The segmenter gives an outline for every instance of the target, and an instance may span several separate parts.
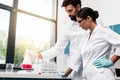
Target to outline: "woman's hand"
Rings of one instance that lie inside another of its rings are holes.
[[[111,59],[106,59],[104,56],[103,58],[99,58],[94,61],[93,64],[95,66],[98,68],[103,68],[101,67],[110,68],[108,67],[113,66],[113,63]]]

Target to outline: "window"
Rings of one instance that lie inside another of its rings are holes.
[[[56,17],[54,14],[55,14],[55,11],[56,9],[55,8],[57,7],[55,6],[56,3],[55,3],[55,0],[52,0],[52,1],[51,0],[29,0],[29,2],[27,0],[21,0],[19,1],[18,7],[20,9],[37,14],[37,15],[40,15],[49,18],[55,19]],[[52,16],[53,14],[54,16]],[[28,3],[29,3],[29,4]],[[27,4],[27,5],[26,5]],[[35,5],[34,4],[35,4]],[[34,5],[34,6],[33,6]]]
[[[0,25],[0,64],[5,64],[6,56],[7,44],[8,36],[9,22],[10,15],[10,11],[5,10],[1,9],[0,10],[0,22],[1,20]]]
[[[13,6],[13,0],[8,0],[10,1],[6,0],[0,0],[0,3],[10,6]]]
[[[51,47],[55,43],[56,39],[56,30],[57,26],[56,19],[56,13],[57,9],[56,4],[57,6],[57,0],[19,0],[14,0],[12,5],[11,1],[13,0],[9,0],[10,2],[10,4],[6,3],[6,0],[2,0],[1,2],[0,0],[0,21],[2,21],[0,25],[0,30],[1,30],[5,30],[3,34],[2,32],[3,31],[0,31],[0,34],[1,34],[5,37],[2,37],[2,35],[0,35],[1,38],[0,39],[0,54],[2,53],[4,60],[0,62],[0,65],[4,64],[3,67],[5,64],[6,63],[14,63],[16,68],[20,68],[19,67],[23,59],[23,55],[26,49],[29,49],[35,52],[41,52]],[[2,48],[4,48],[4,52],[3,54]],[[3,45],[4,42],[4,47]],[[13,8],[12,6],[13,4]]]

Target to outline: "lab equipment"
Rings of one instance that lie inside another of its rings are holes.
[[[6,72],[13,72],[13,70],[14,64],[11,63],[7,63],[6,66]]]
[[[28,50],[27,50],[24,55],[24,58],[22,64],[20,65],[21,69],[32,69],[33,68],[31,60],[29,55],[30,51]]]

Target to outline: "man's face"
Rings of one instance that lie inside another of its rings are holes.
[[[73,6],[73,5],[69,5],[65,7],[65,10],[70,18],[72,19],[70,20],[77,21],[76,19],[76,15],[77,11],[76,7]]]

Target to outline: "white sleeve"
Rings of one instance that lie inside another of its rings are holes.
[[[78,55],[74,62],[69,66],[69,67],[75,71],[78,71],[80,67],[84,66],[83,65],[82,60],[82,56],[80,55]]]
[[[120,56],[120,47],[117,47],[115,51],[115,55]]]
[[[116,51],[115,54],[116,55],[120,56],[120,35],[111,30],[107,30],[106,34],[105,32],[104,34],[106,35],[105,39],[111,44],[116,47]]]
[[[120,46],[120,35],[111,30],[107,28],[105,28],[106,30],[102,33],[104,36],[105,40],[114,46]]]
[[[81,56],[82,45],[84,45],[83,41],[84,42],[85,39],[86,41],[86,36],[88,35],[89,31],[87,31],[84,33],[84,37],[82,37],[82,39],[78,47],[79,47],[79,50],[77,51],[78,55],[75,56],[77,57],[75,57],[73,62],[71,63],[69,67],[75,71],[79,71],[77,70],[82,69],[83,65],[82,54]],[[81,48],[80,49],[80,47],[81,47]]]
[[[67,45],[69,41],[68,37],[67,34],[68,36],[67,32],[64,31],[60,38],[57,42],[54,47],[51,47],[51,48],[47,50],[42,53],[41,52],[43,59],[50,59],[56,57],[58,54],[63,53],[64,53],[64,50]]]

